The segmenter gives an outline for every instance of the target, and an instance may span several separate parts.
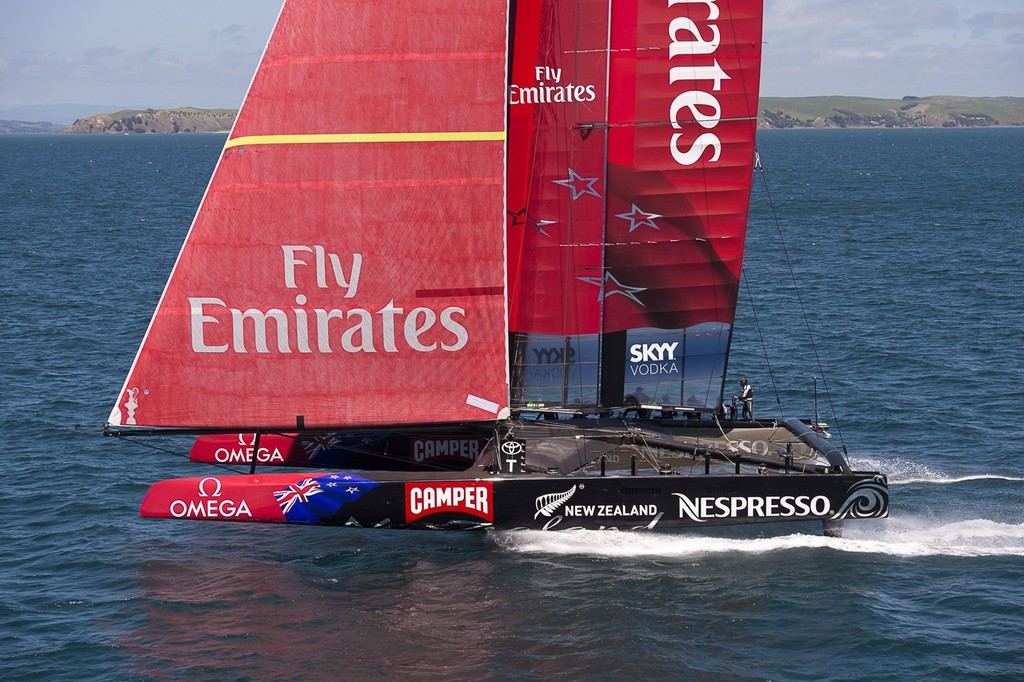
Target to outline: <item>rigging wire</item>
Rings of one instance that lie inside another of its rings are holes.
[[[754,327],[757,332],[766,368],[768,372],[779,415],[785,414],[782,406],[777,384],[774,374],[762,328],[757,313],[757,307],[754,302],[748,277],[743,277],[742,282],[754,320]],[[764,175],[759,153],[755,150],[754,168],[762,177],[764,183]],[[771,197],[768,193],[769,204],[771,204]]]
[[[755,169],[760,177],[776,229],[779,241],[792,282],[803,321],[819,373],[821,377],[826,398],[828,402],[836,432],[845,452],[846,449],[845,440],[841,430],[837,412],[831,396],[820,355],[817,348],[800,288],[785,240],[776,208],[771,194],[760,158],[759,151],[755,151]],[[777,388],[772,377],[773,388],[776,392],[776,400],[779,401]],[[761,333],[760,325],[756,321],[755,313],[755,324],[760,337]],[[749,299],[750,295],[749,283],[746,287]],[[765,349],[765,358],[767,364],[767,350]],[[762,337],[762,346],[764,349],[764,342]],[[779,409],[782,414],[781,403]],[[753,304],[751,299],[751,305],[753,310]]]
[[[122,435],[114,436],[117,440],[149,448],[158,452],[182,458],[188,460],[189,456],[188,454],[162,446],[156,445],[144,438],[134,437]],[[235,469],[221,463],[209,462],[210,465],[230,472],[234,474],[245,474],[246,472]]]
[[[743,278],[743,285],[754,320],[754,327],[757,332],[770,382],[775,398],[778,411],[780,415],[785,415],[781,402],[777,384],[774,374],[762,328],[758,318],[756,307],[747,278]]]

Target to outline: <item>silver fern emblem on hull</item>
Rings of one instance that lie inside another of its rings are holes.
[[[540,516],[550,517],[554,511],[567,502],[573,495],[576,491],[578,485],[574,485],[566,491],[558,493],[552,493],[540,496],[536,498],[535,505],[537,511],[534,518],[536,519]]]
[[[851,486],[844,501],[838,510],[832,514],[831,519],[840,519],[853,518],[857,519],[870,518],[882,518],[888,515],[888,491],[884,476],[879,475],[870,480],[860,481]]]

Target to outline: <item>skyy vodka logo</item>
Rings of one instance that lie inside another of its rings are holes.
[[[310,307],[302,287],[341,292],[345,300],[356,297],[363,268],[363,256],[357,253],[351,255],[347,262],[321,245],[281,245],[283,284],[285,290],[296,290],[293,307],[264,309],[233,307],[231,302],[212,297],[188,297],[191,346],[195,353],[334,353],[395,353],[405,351],[428,353],[438,351],[454,352],[463,348],[470,339],[464,324],[465,309],[453,305],[439,310],[424,306],[408,309],[394,305],[394,300],[375,310],[356,307]]]
[[[722,110],[718,99],[713,93],[721,91],[722,81],[731,79],[719,65],[716,56],[721,36],[716,20],[720,17],[717,0],[668,0],[668,7],[691,16],[676,16],[668,25],[670,66],[669,73],[669,84],[679,84],[679,88],[690,88],[677,95],[670,106],[669,117],[673,128],[688,131],[694,127],[689,123],[696,122],[703,129],[712,131],[722,119]],[[721,141],[715,132],[704,132],[693,138],[691,132],[672,134],[669,147],[673,159],[680,165],[690,166],[705,158],[711,162],[718,161],[721,151]],[[707,17],[700,19],[693,19],[706,11]],[[681,58],[678,66],[671,60]],[[685,117],[687,110],[692,121]]]
[[[531,343],[527,353],[529,368],[528,382],[534,383],[550,379],[559,380],[566,376],[574,378],[579,376],[578,364],[579,360],[576,345],[564,342],[557,345],[550,341],[542,341],[537,343]]]
[[[676,342],[648,343],[640,343],[629,345],[629,364],[628,371],[632,377],[659,375],[681,375],[681,370],[677,355],[677,350],[680,344]]]

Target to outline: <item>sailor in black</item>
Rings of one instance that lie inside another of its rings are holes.
[[[738,397],[734,397],[734,401],[738,400],[743,402],[742,413],[742,420],[754,420],[753,409],[753,391],[752,387],[748,382],[746,378],[742,378],[738,381],[741,388],[741,393]]]

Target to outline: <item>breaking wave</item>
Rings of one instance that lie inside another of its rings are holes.
[[[922,483],[933,484],[950,484],[981,480],[990,480],[1014,482],[1024,482],[1024,477],[1017,477],[997,475],[966,475],[957,477],[932,477],[912,478],[894,481],[892,480],[888,481],[890,486],[897,485],[922,484]]]
[[[931,518],[911,518],[874,521],[864,527],[860,524],[847,526],[844,538],[835,538],[806,534],[800,534],[742,539],[678,533],[613,532],[603,531],[516,531],[496,534],[496,540],[504,549],[515,552],[569,555],[576,554],[609,557],[644,557],[696,559],[723,554],[762,554],[795,550],[818,549],[861,554],[874,554],[904,557],[950,556],[957,557],[1024,556],[1024,524],[1007,524],[984,519],[977,519],[943,523]]]
[[[877,458],[853,457],[850,462],[854,469],[881,471],[887,475],[889,486],[895,486],[917,484],[931,484],[942,485],[985,480],[1012,482],[1024,482],[1024,476],[1015,476],[995,474],[953,474],[937,471],[923,464],[897,458],[888,460]]]

